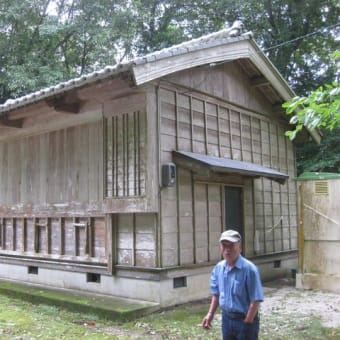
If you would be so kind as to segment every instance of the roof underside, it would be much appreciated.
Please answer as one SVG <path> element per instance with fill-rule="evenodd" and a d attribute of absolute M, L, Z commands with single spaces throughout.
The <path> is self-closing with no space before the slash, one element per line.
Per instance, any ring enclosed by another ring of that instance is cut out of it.
<path fill-rule="evenodd" d="M 180 151 L 173 151 L 174 163 L 198 173 L 203 173 L 207 175 L 212 172 L 227 174 L 235 174 L 247 177 L 255 178 L 264 177 L 276 181 L 281 184 L 284 184 L 289 177 L 288 175 L 273 169 L 262 166 L 257 164 L 241 161 L 229 159 L 188 152 Z"/>
<path fill-rule="evenodd" d="M 250 59 L 244 58 L 237 61 L 237 62 L 250 79 L 252 86 L 257 88 L 267 99 L 271 104 L 276 105 L 280 105 L 284 101 L 267 79 L 263 75 Z"/>

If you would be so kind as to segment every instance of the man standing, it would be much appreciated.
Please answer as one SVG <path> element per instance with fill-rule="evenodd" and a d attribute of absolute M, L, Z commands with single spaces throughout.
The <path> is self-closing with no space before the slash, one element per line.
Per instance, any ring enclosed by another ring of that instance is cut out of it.
<path fill-rule="evenodd" d="M 222 330 L 223 340 L 258 340 L 259 324 L 258 309 L 259 305 L 263 300 L 263 291 L 259 272 L 256 266 L 241 255 L 242 247 L 242 241 L 241 236 L 236 230 L 227 230 L 221 234 L 220 241 L 221 254 L 224 259 L 215 266 L 211 274 L 210 285 L 212 296 L 210 307 L 208 312 L 202 322 L 202 326 L 207 329 L 211 327 L 211 322 L 214 316 L 216 310 L 219 304 L 222 311 Z"/>

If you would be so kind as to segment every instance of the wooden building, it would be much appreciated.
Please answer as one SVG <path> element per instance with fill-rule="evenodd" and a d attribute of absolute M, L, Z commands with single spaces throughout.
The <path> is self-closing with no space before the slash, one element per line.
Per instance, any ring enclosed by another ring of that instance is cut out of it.
<path fill-rule="evenodd" d="M 150 301 L 165 306 L 209 296 L 209 278 L 212 267 L 220 258 L 218 241 L 220 233 L 227 228 L 239 229 L 243 236 L 244 254 L 258 265 L 264 280 L 284 274 L 297 264 L 297 208 L 295 174 L 294 146 L 283 134 L 289 125 L 281 107 L 282 102 L 292 97 L 293 92 L 271 63 L 260 50 L 251 35 L 233 27 L 71 80 L 7 102 L 0 106 L 0 278 L 50 286 L 76 289 Z"/>

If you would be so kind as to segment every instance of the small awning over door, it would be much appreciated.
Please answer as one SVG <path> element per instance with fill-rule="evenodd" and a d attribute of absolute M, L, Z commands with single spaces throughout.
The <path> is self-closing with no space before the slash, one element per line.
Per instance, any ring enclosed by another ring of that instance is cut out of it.
<path fill-rule="evenodd" d="M 286 180 L 289 176 L 276 170 L 252 163 L 224 158 L 210 156 L 202 154 L 180 151 L 173 151 L 173 160 L 178 165 L 191 170 L 202 175 L 209 175 L 210 172 L 233 174 L 256 178 L 263 177 L 279 182 L 280 184 L 284 184 Z"/>

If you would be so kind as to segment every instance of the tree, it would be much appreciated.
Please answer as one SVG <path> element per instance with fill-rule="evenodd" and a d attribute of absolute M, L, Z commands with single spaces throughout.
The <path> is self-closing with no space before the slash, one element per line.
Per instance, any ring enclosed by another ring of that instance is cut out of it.
<path fill-rule="evenodd" d="M 336 42 L 335 37 L 340 14 L 340 3 L 335 0 L 286 0 L 267 0 L 263 1 L 247 0 L 127 0 L 0 0 L 0 88 L 1 102 L 56 83 L 94 70 L 104 66 L 167 47 L 220 29 L 238 19 L 244 22 L 246 29 L 253 31 L 256 39 L 274 64 L 300 95 L 324 83 L 329 83 L 334 70 L 329 67 L 329 51 L 334 49 Z M 55 11 L 50 11 L 52 3 Z"/>
<path fill-rule="evenodd" d="M 131 7 L 135 15 L 135 27 L 138 38 L 135 46 L 137 54 L 143 54 L 221 29 L 226 25 L 230 25 L 237 19 L 243 21 L 246 29 L 254 31 L 255 38 L 273 63 L 298 94 L 302 95 L 324 83 L 329 83 L 334 71 L 329 62 L 330 53 L 336 49 L 337 42 L 335 38 L 339 30 L 340 5 L 338 1 L 332 0 L 304 0 L 267 0 L 263 1 L 247 0 L 221 0 L 217 1 L 205 0 L 136 0 L 131 2 Z"/>
<path fill-rule="evenodd" d="M 124 0 L 102 0 L 98 1 L 82 0 L 10 0 L 0 0 L 0 49 L 1 53 L 0 80 L 0 103 L 9 98 L 17 97 L 33 91 L 80 75 L 119 61 L 116 58 L 127 53 L 131 48 L 132 34 L 134 26 L 129 24 L 132 19 L 130 11 L 126 8 Z M 50 6 L 53 2 L 55 10 L 51 13 Z"/>
<path fill-rule="evenodd" d="M 333 80 L 334 68 L 330 63 L 330 53 L 335 50 L 338 45 L 336 38 L 339 33 L 340 2 L 332 0 L 325 1 L 313 0 L 304 1 L 298 0 L 290 0 L 286 1 L 274 0 L 264 0 L 265 14 L 265 19 L 260 20 L 269 22 L 261 32 L 262 46 L 270 58 L 281 73 L 298 95 L 303 95 L 325 83 L 329 83 Z"/>
<path fill-rule="evenodd" d="M 340 173 L 340 128 L 336 127 L 331 131 L 320 130 L 324 132 L 320 144 L 315 143 L 313 140 L 302 143 L 296 145 L 297 171 L 297 176 L 305 172 L 329 172 Z"/>
<path fill-rule="evenodd" d="M 252 30 L 257 41 L 280 72 L 298 94 L 303 95 L 323 84 L 330 83 L 335 70 L 330 64 L 330 53 L 335 50 L 338 43 L 335 37 L 339 35 L 340 2 L 333 0 L 304 0 L 267 0 L 263 1 L 247 0 L 221 0 L 217 1 L 205 0 L 187 0 L 177 1 L 147 0 L 136 11 L 147 9 L 146 15 L 139 17 L 140 21 L 136 27 L 138 32 L 143 28 L 153 33 L 149 36 L 147 33 L 141 37 L 139 46 L 147 47 L 147 49 L 137 49 L 138 54 L 168 46 L 185 39 L 194 38 L 221 29 L 226 25 L 230 25 L 237 19 L 243 21 L 246 29 Z M 176 26 L 176 34 L 172 34 L 172 41 L 167 40 L 162 34 L 169 24 Z M 145 3 L 152 8 L 158 7 L 159 11 L 150 11 L 146 8 Z M 150 20 L 158 24 L 154 25 L 149 23 Z M 163 45 L 158 44 L 161 40 Z M 133 1 L 135 4 L 140 1 Z M 169 15 L 172 19 L 169 22 Z"/>
<path fill-rule="evenodd" d="M 295 125 L 294 130 L 285 132 L 292 141 L 296 136 L 304 126 L 312 130 L 318 128 L 323 137 L 319 146 L 313 142 L 308 142 L 301 144 L 297 144 L 296 150 L 298 175 L 305 171 L 317 171 L 340 172 L 340 85 L 336 80 L 331 84 L 322 86 L 309 94 L 309 96 L 298 96 L 283 104 L 288 115 L 293 115 L 289 122 Z M 333 53 L 335 64 L 340 56 L 340 51 Z"/>
<path fill-rule="evenodd" d="M 3 98 L 14 97 L 29 91 L 42 83 L 46 84 L 60 77 L 61 70 L 57 66 L 50 54 L 50 50 L 47 39 L 41 37 L 39 33 L 39 29 L 47 16 L 47 8 L 50 1 L 31 1 L 13 0 L 14 1 L 0 1 L 0 44 L 1 56 L 0 79 L 0 93 Z"/>
<path fill-rule="evenodd" d="M 295 125 L 294 130 L 286 132 L 286 135 L 292 140 L 295 138 L 297 133 L 302 130 L 303 126 L 313 130 L 316 128 L 322 128 L 326 130 L 332 130 L 336 127 L 340 127 L 340 85 L 337 81 L 333 81 L 331 84 L 327 84 L 318 88 L 310 93 L 308 96 L 297 96 L 283 104 L 283 108 L 285 108 L 288 115 L 294 114 L 290 120 L 290 123 Z M 337 64 L 337 58 L 340 58 L 340 51 L 333 53 L 334 63 Z M 339 74 L 340 77 L 340 70 L 338 70 Z"/>

